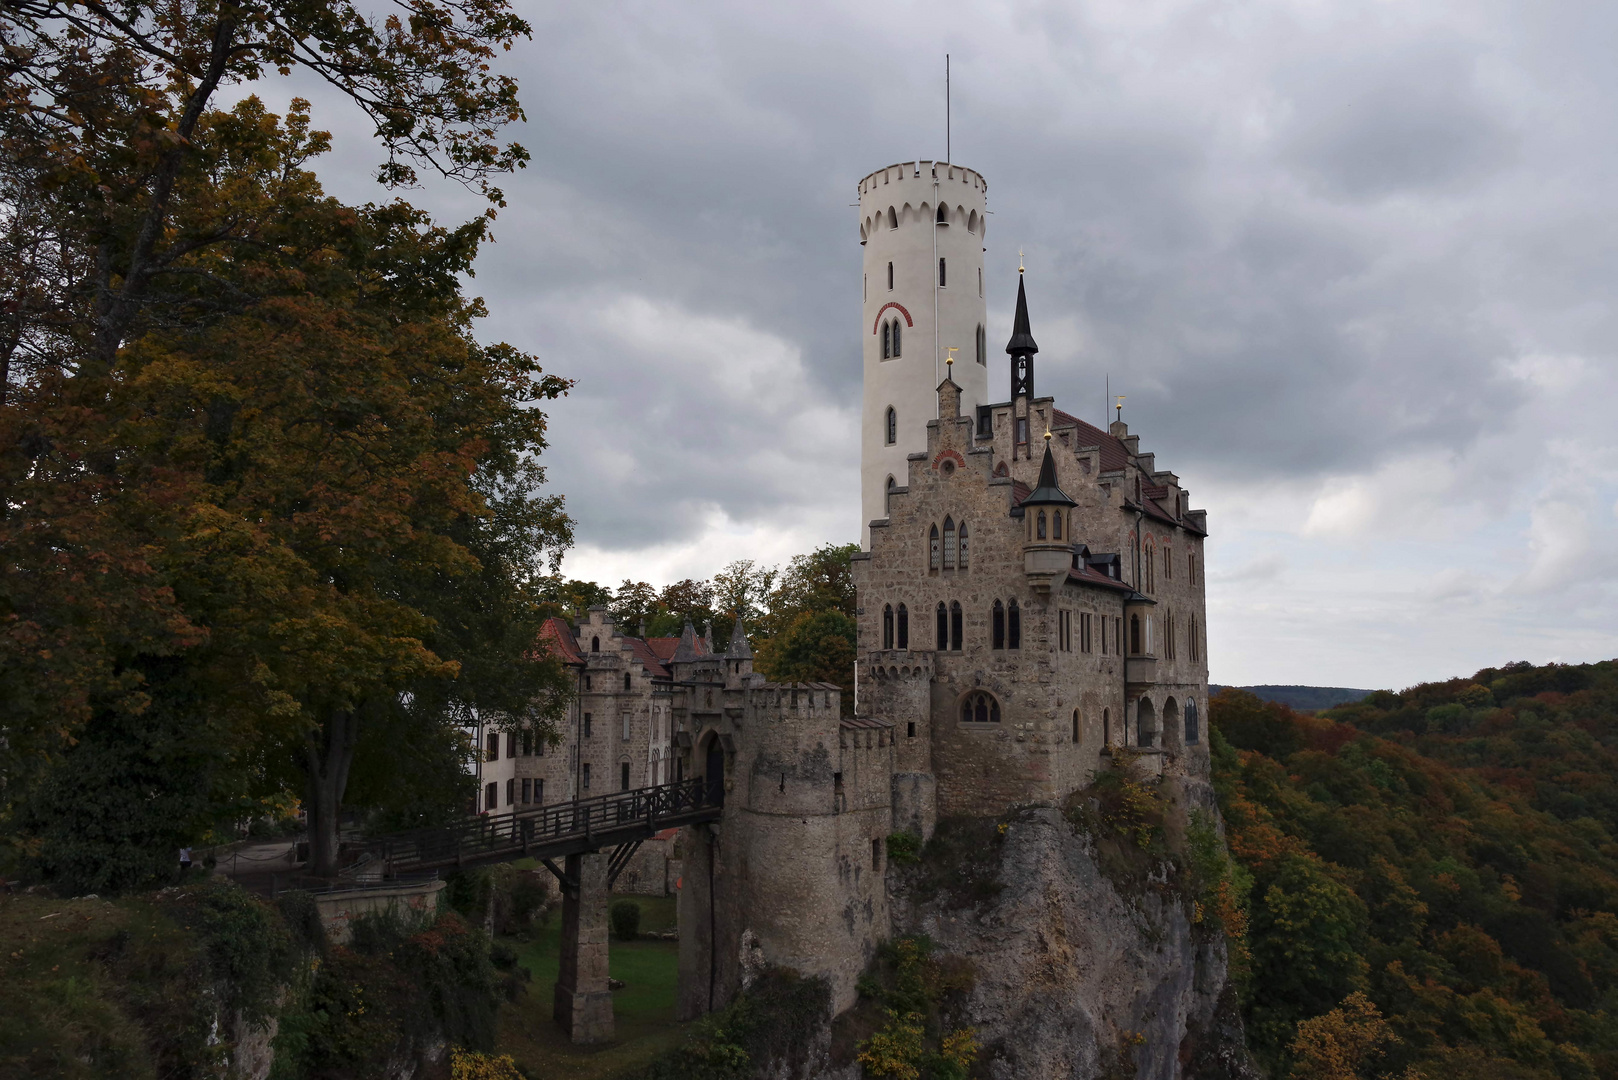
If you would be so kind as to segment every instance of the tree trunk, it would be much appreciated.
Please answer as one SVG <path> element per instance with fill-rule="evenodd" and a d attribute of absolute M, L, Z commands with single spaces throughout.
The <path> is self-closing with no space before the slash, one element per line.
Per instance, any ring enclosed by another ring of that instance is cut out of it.
<path fill-rule="evenodd" d="M 308 869 L 311 874 L 323 877 L 335 876 L 338 869 L 340 811 L 357 740 L 358 718 L 356 711 L 343 710 L 331 714 L 320 728 L 309 735 L 305 750 L 307 781 L 307 810 L 310 850 Z"/>

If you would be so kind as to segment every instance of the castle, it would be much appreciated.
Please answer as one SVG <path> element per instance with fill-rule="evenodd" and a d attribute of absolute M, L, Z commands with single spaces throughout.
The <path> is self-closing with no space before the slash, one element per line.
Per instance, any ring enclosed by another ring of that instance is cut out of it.
<path fill-rule="evenodd" d="M 1203 570 L 1204 514 L 1119 419 L 1102 431 L 1035 394 L 1036 344 L 1021 276 L 1009 344 L 1009 398 L 990 401 L 982 265 L 987 185 L 981 174 L 950 164 L 917 160 L 877 171 L 859 182 L 860 241 L 864 249 L 863 549 L 852 565 L 859 598 L 856 704 L 848 716 L 834 684 L 772 684 L 756 673 L 741 626 L 723 651 L 688 628 L 679 640 L 628 636 L 597 608 L 574 627 L 553 619 L 546 636 L 579 676 L 579 700 L 563 747 L 517 754 L 506 802 L 551 801 L 701 775 L 725 791 L 722 821 L 684 829 L 681 844 L 679 1015 L 687 1018 L 728 1003 L 761 963 L 778 964 L 829 979 L 838 1011 L 854 1003 L 856 980 L 891 929 L 885 880 L 888 838 L 899 831 L 928 838 L 942 816 L 998 814 L 1013 805 L 1059 803 L 1130 746 L 1136 768 L 1206 779 L 1209 763 L 1201 726 L 1207 703 Z"/>

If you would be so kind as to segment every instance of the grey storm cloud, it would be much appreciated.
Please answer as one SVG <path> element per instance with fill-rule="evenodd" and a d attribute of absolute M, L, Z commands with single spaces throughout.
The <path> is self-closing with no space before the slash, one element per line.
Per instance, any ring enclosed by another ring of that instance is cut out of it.
<path fill-rule="evenodd" d="M 553 412 L 550 475 L 579 521 L 579 572 L 707 573 L 767 537 L 784 551 L 857 536 L 860 253 L 853 204 L 859 177 L 890 162 L 944 156 L 942 55 L 952 53 L 954 158 L 989 178 L 986 274 L 994 346 L 1006 337 L 1019 248 L 1025 253 L 1041 390 L 1090 420 L 1101 420 L 1105 380 L 1126 397 L 1126 420 L 1209 507 L 1232 565 L 1306 575 L 1309 563 L 1286 545 L 1358 542 L 1368 535 L 1428 544 L 1433 520 L 1464 523 L 1493 547 L 1407 557 L 1408 572 L 1431 576 L 1426 557 L 1470 564 L 1443 571 L 1499 604 L 1525 604 L 1513 580 L 1565 583 L 1561 551 L 1600 549 L 1612 532 L 1618 476 L 1606 403 L 1618 389 L 1613 297 L 1618 277 L 1618 186 L 1612 185 L 1618 73 L 1604 53 L 1618 34 L 1618 9 L 1603 4 L 955 3 L 778 5 L 642 3 L 522 4 L 536 34 L 506 60 L 522 82 L 531 166 L 504 184 L 509 199 L 472 285 L 491 305 L 485 332 L 531 350 L 578 386 Z M 364 139 L 350 139 L 320 171 L 338 195 L 372 199 Z M 435 187 L 413 195 L 448 220 L 478 212 L 469 196 Z M 1549 462 L 1582 472 L 1578 497 L 1547 491 Z M 1591 615 L 1590 641 L 1614 642 L 1614 620 Z M 1379 616 L 1418 624 L 1424 614 L 1393 605 Z M 991 367 L 991 390 L 1007 385 L 1004 362 Z M 1229 623 L 1244 628 L 1241 603 L 1230 599 Z M 1379 618 L 1358 599 L 1340 610 Z M 316 116 L 340 130 L 353 118 Z"/>

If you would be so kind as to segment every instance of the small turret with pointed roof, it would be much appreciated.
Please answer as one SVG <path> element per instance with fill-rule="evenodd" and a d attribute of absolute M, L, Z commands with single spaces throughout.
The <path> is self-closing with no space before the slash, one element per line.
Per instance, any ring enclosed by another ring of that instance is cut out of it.
<path fill-rule="evenodd" d="M 738 616 L 734 623 L 725 658 L 734 660 L 745 659 L 750 660 L 754 657 L 744 629 L 742 619 Z"/>
<path fill-rule="evenodd" d="M 676 663 L 685 663 L 698 660 L 701 656 L 696 645 L 697 638 L 692 621 L 688 617 L 684 623 L 679 643 L 673 655 L 671 662 Z"/>
<path fill-rule="evenodd" d="M 1011 395 L 1013 400 L 1022 396 L 1032 397 L 1034 393 L 1033 372 L 1033 357 L 1039 350 L 1031 332 L 1022 268 L 1019 266 L 1019 284 L 1012 336 L 1006 347 L 1006 351 L 1011 358 Z"/>
<path fill-rule="evenodd" d="M 1060 489 L 1057 483 L 1055 461 L 1051 446 L 1052 435 L 1048 430 L 1045 435 L 1046 445 L 1036 488 L 1022 502 L 1022 506 L 1041 505 L 1054 505 L 1066 507 L 1078 505 Z"/>

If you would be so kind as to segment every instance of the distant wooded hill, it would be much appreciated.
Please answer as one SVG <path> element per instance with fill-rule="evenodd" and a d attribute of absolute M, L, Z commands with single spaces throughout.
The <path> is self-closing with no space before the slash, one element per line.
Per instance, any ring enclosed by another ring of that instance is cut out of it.
<path fill-rule="evenodd" d="M 1283 704 L 1300 711 L 1310 711 L 1331 708 L 1341 705 L 1360 701 L 1374 691 L 1363 689 L 1294 685 L 1255 685 L 1230 688 L 1246 691 L 1265 701 Z M 1210 684 L 1210 694 L 1216 694 L 1228 687 Z"/>

